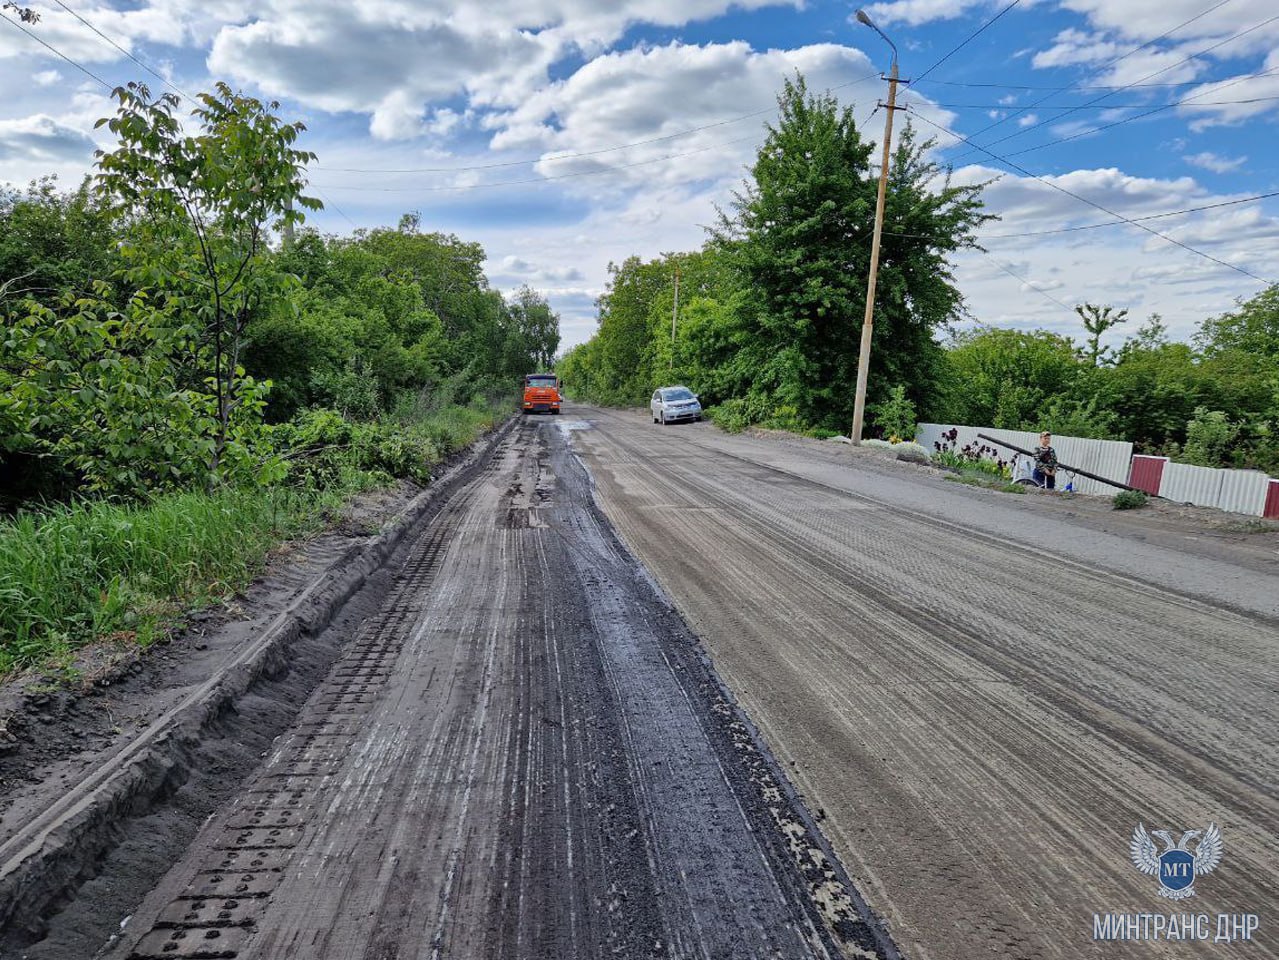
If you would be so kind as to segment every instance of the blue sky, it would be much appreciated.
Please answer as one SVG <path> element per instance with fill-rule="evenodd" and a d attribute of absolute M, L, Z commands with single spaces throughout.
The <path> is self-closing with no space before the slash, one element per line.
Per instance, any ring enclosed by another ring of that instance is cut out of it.
<path fill-rule="evenodd" d="M 419 210 L 424 225 L 484 243 L 490 278 L 504 291 L 526 283 L 545 291 L 562 315 L 568 344 L 589 337 L 609 262 L 696 247 L 758 147 L 781 78 L 799 68 L 814 88 L 834 88 L 876 139 L 889 49 L 844 3 L 692 0 L 495 0 L 479 5 L 423 0 L 203 0 L 27 0 L 42 16 L 29 30 L 97 76 L 94 80 L 9 24 L 0 24 L 0 179 L 15 184 L 52 172 L 71 185 L 88 170 L 103 135 L 92 122 L 109 111 L 105 87 L 132 79 L 162 84 L 71 12 L 187 93 L 205 89 L 216 79 L 282 102 L 282 114 L 308 123 L 307 145 L 320 156 L 311 180 L 329 207 L 312 221 L 331 233 L 396 222 L 403 211 Z M 900 49 L 906 101 L 960 181 L 999 179 L 986 193 L 989 208 L 1004 219 L 985 230 L 987 252 L 960 255 L 955 273 L 974 321 L 1073 332 L 1072 304 L 1088 300 L 1128 308 L 1136 322 L 1157 311 L 1178 335 L 1279 277 L 1279 199 L 1247 200 L 1279 189 L 1275 160 L 1279 111 L 1279 15 L 1271 0 L 1023 0 L 1001 14 L 1009 0 L 886 0 L 866 7 Z M 1207 205 L 1213 209 L 1143 222 L 1199 254 L 1132 226 L 1049 232 Z M 958 143 L 934 123 L 986 146 L 1002 160 Z"/>

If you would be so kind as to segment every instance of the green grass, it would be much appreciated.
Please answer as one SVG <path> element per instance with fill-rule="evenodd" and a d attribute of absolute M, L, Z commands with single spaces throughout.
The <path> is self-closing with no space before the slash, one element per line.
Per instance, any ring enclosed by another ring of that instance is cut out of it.
<path fill-rule="evenodd" d="M 385 474 L 346 467 L 322 490 L 286 486 L 172 493 L 133 505 L 94 500 L 24 512 L 0 521 L 0 676 L 18 669 L 71 663 L 76 648 L 102 640 L 148 645 L 174 627 L 183 613 L 233 595 L 257 576 L 271 550 L 286 540 L 311 534 L 331 524 L 350 497 L 388 481 Z M 463 447 L 503 418 L 506 411 L 493 404 L 434 411 L 407 429 L 429 435 L 440 457 Z"/>
<path fill-rule="evenodd" d="M 987 474 L 970 473 L 959 475 L 947 475 L 943 479 L 949 482 L 995 490 L 1001 492 L 1024 495 L 1027 491 L 1024 486 L 993 477 Z"/>

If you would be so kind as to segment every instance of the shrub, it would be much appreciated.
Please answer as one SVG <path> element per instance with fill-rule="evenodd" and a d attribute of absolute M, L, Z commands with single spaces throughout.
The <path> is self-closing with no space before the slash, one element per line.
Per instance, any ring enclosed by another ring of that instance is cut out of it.
<path fill-rule="evenodd" d="M 1114 509 L 1119 510 L 1137 509 L 1146 506 L 1149 498 L 1145 492 L 1138 490 L 1122 490 L 1115 495 L 1112 501 Z"/>
<path fill-rule="evenodd" d="M 870 409 L 874 417 L 876 425 L 881 429 L 886 437 L 914 438 L 917 424 L 914 404 L 906 395 L 904 386 L 898 385 L 890 389 L 888 398 L 879 404 L 870 405 Z"/>

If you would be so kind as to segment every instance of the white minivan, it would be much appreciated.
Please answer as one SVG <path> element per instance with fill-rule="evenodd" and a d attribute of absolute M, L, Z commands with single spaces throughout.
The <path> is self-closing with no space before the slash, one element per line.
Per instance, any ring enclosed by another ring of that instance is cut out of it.
<path fill-rule="evenodd" d="M 699 398 L 684 386 L 672 386 L 655 389 L 650 402 L 650 410 L 654 423 L 666 424 L 682 420 L 700 421 L 703 413 Z"/>

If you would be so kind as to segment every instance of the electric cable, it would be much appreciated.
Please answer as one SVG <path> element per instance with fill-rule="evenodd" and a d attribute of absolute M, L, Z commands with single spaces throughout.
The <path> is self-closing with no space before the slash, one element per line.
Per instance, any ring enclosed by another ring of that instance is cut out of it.
<path fill-rule="evenodd" d="M 1234 41 L 1278 20 L 1279 15 L 1275 15 L 1249 28 L 1186 57 L 1179 61 L 1147 75 L 1136 82 L 1143 82 L 1191 61 L 1209 52 Z M 1031 125 L 996 140 L 989 142 L 986 146 L 993 146 L 1024 135 L 1051 122 L 1059 122 L 1065 114 L 1048 121 L 1042 121 Z M 1075 110 L 1096 104 L 1120 91 L 1116 90 L 1099 96 L 1085 104 L 1079 105 Z M 1034 107 L 1033 104 L 985 128 L 988 130 Z M 971 151 L 956 159 L 956 163 L 965 156 L 971 155 Z M 1222 0 L 1223 3 L 1230 0 Z"/>
<path fill-rule="evenodd" d="M 1055 190 L 1090 206 L 1201 257 L 1269 286 L 1274 283 L 1243 268 L 1220 259 L 1181 241 L 1166 235 L 1140 222 L 1122 215 L 1102 205 L 1073 192 L 999 155 L 921 114 L 911 109 L 910 112 L 931 126 L 987 155 L 1017 172 L 1036 180 Z"/>
<path fill-rule="evenodd" d="M 943 56 L 910 82 L 915 83 L 922 81 L 937 68 L 943 64 L 1006 14 L 1021 3 L 1021 0 L 1013 0 L 989 19 Z M 1224 3 L 1230 0 L 1223 0 Z"/>
<path fill-rule="evenodd" d="M 174 83 L 110 37 L 61 0 L 52 1 L 129 59 L 168 86 L 191 103 L 196 103 L 195 99 L 178 87 Z"/>
<path fill-rule="evenodd" d="M 14 26 L 59 57 L 110 91 L 116 88 L 87 68 L 59 50 L 39 36 L 1 12 L 0 17 Z"/>
<path fill-rule="evenodd" d="M 1163 40 L 1187 26 L 1232 1 L 1233 0 L 1219 0 L 1215 4 L 1191 18 L 1182 22 L 1159 36 L 1145 42 L 1106 62 L 1099 67 L 1098 71 L 1107 69 L 1148 47 Z M 1019 109 L 1015 112 L 991 123 L 974 134 L 974 138 L 1000 126 L 1004 123 L 1033 109 L 1055 96 L 1057 92 L 1050 92 L 1033 103 Z M 1141 83 L 1165 71 L 1159 71 L 1136 82 Z"/>

